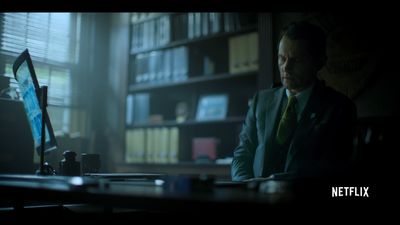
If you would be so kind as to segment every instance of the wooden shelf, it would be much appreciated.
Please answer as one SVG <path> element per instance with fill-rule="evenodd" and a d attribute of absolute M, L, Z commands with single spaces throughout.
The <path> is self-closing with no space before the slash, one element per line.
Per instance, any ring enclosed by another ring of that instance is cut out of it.
<path fill-rule="evenodd" d="M 139 124 L 131 126 L 128 126 L 127 129 L 142 128 L 164 127 L 168 127 L 175 126 L 177 127 L 192 126 L 211 125 L 216 124 L 214 125 L 233 123 L 240 123 L 244 121 L 246 117 L 230 117 L 223 120 L 217 120 L 201 121 L 189 120 L 185 122 L 179 123 L 175 121 L 166 121 L 162 123 L 152 124 Z"/>
<path fill-rule="evenodd" d="M 238 35 L 243 33 L 247 33 L 253 31 L 257 31 L 257 26 L 250 26 L 252 27 L 247 27 L 239 30 L 237 31 L 218 33 L 219 34 L 210 35 L 203 37 L 184 40 L 174 41 L 168 44 L 161 46 L 154 47 L 142 50 L 136 51 L 131 51 L 130 55 L 134 55 L 138 54 L 157 50 L 161 50 L 169 48 L 177 47 L 178 46 L 185 45 L 202 42 L 230 36 L 234 35 Z"/>
<path fill-rule="evenodd" d="M 134 129 L 161 128 L 178 128 L 179 136 L 178 147 L 179 151 L 178 155 L 179 163 L 171 164 L 143 163 L 135 163 L 129 164 L 122 161 L 114 168 L 119 172 L 136 172 L 174 174 L 206 174 L 222 176 L 230 178 L 230 164 L 199 164 L 191 161 L 192 139 L 198 137 L 214 137 L 219 140 L 218 151 L 218 157 L 232 156 L 232 151 L 237 145 L 237 133 L 245 120 L 248 102 L 257 90 L 260 79 L 260 71 L 249 71 L 237 74 L 229 74 L 230 61 L 230 39 L 242 35 L 248 35 L 259 30 L 258 15 L 244 15 L 243 21 L 240 14 L 227 17 L 228 27 L 239 28 L 235 31 L 224 32 L 223 21 L 217 22 L 222 26 L 220 32 L 190 39 L 184 37 L 182 26 L 186 26 L 181 19 L 188 19 L 185 14 L 180 18 L 171 18 L 171 29 L 176 25 L 178 30 L 174 33 L 172 29 L 170 43 L 145 49 L 132 45 L 129 54 L 129 83 L 127 83 L 127 95 L 133 95 L 127 100 L 132 106 L 136 104 L 138 110 L 141 103 L 146 104 L 146 115 L 158 115 L 166 121 L 154 122 L 149 122 L 125 126 L 125 131 L 130 132 Z M 207 94 L 225 94 L 229 96 L 229 102 L 225 119 L 201 121 L 197 121 L 195 115 L 199 99 Z M 173 72 L 172 67 L 181 67 L 185 69 L 187 75 L 186 80 L 174 81 L 153 80 L 145 83 L 135 83 L 136 74 L 142 75 L 149 72 L 150 59 L 153 60 L 151 66 L 158 65 L 162 67 L 152 68 L 152 72 L 157 71 L 161 68 L 166 69 L 165 65 Z M 188 65 L 164 64 L 163 57 L 171 57 L 163 52 L 164 50 L 185 46 L 188 52 L 181 55 L 171 55 L 177 58 L 179 63 L 181 57 L 186 57 Z M 176 107 L 181 102 L 186 103 L 190 120 L 183 122 L 175 122 Z M 138 54 L 150 53 L 154 51 L 160 51 L 161 59 L 156 56 L 144 54 L 142 58 L 137 59 Z M 235 45 L 243 45 L 243 47 L 257 49 L 257 46 L 248 44 L 242 39 Z M 142 93 L 149 98 L 141 102 L 140 97 Z M 133 117 L 140 115 L 134 111 L 129 110 Z M 145 41 L 146 37 L 139 33 L 138 38 Z M 240 55 L 249 58 L 255 56 L 250 54 L 246 55 Z M 138 67 L 141 62 L 148 67 Z M 213 62 L 208 66 L 206 58 Z M 207 71 L 213 71 L 215 74 L 207 74 Z M 135 28 L 131 25 L 131 31 Z M 235 47 L 232 51 L 237 51 Z"/>
<path fill-rule="evenodd" d="M 156 89 L 169 88 L 171 87 L 196 85 L 209 82 L 220 81 L 231 81 L 236 79 L 247 78 L 251 77 L 256 78 L 257 72 L 247 72 L 249 73 L 245 73 L 237 74 L 233 75 L 228 73 L 209 75 L 190 78 L 184 81 L 173 82 L 156 84 L 140 84 L 130 85 L 129 88 L 129 92 L 132 93 L 144 91 L 148 91 Z"/>

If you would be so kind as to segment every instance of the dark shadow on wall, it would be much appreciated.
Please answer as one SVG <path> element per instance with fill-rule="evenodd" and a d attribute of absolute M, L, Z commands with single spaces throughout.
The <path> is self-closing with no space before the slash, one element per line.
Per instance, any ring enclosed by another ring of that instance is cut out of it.
<path fill-rule="evenodd" d="M 327 62 L 325 67 L 320 71 L 319 76 L 328 85 L 350 97 L 356 104 L 359 118 L 398 115 L 399 109 L 396 99 L 399 97 L 399 92 L 395 90 L 398 82 L 398 76 L 396 76 L 394 57 L 391 57 L 395 42 L 392 35 L 393 27 L 390 19 L 383 15 L 373 15 L 365 13 L 357 14 L 321 14 L 316 13 L 304 15 L 306 19 L 321 26 L 327 32 Z"/>

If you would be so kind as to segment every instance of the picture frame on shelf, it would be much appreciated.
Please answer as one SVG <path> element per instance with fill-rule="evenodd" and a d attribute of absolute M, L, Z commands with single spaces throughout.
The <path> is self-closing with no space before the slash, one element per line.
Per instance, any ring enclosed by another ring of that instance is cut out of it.
<path fill-rule="evenodd" d="M 209 94 L 211 95 L 206 95 L 200 96 L 198 103 L 198 105 L 196 115 L 196 121 L 197 121 L 220 120 L 225 119 L 227 115 L 229 98 L 228 99 L 228 94 Z"/>

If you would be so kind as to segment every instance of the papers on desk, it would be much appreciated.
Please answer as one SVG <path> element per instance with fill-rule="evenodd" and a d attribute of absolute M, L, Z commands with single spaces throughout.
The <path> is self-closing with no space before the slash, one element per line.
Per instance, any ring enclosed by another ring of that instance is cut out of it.
<path fill-rule="evenodd" d="M 164 176 L 164 174 L 148 173 L 86 173 L 85 176 L 96 178 L 103 178 L 112 180 L 116 180 L 135 179 L 157 179 L 163 176 Z"/>

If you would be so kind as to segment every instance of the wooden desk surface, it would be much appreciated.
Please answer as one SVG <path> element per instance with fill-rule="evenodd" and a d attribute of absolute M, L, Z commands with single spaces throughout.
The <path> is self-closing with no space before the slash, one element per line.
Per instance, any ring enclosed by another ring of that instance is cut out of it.
<path fill-rule="evenodd" d="M 107 179 L 96 179 L 88 177 L 43 177 L 37 178 L 27 177 L 15 178 L 0 175 L 0 206 L 8 206 L 22 205 L 32 202 L 42 202 L 58 204 L 88 204 L 106 207 L 113 207 L 163 212 L 224 212 L 231 213 L 237 211 L 263 212 L 267 209 L 276 208 L 294 209 L 308 204 L 317 205 L 328 202 L 336 204 L 344 203 L 330 198 L 331 192 L 330 188 L 323 183 L 309 182 L 306 185 L 292 182 L 271 180 L 252 185 L 248 184 L 226 185 L 220 186 L 199 182 L 182 177 L 173 176 L 160 179 L 129 179 L 122 181 L 111 181 Z"/>

